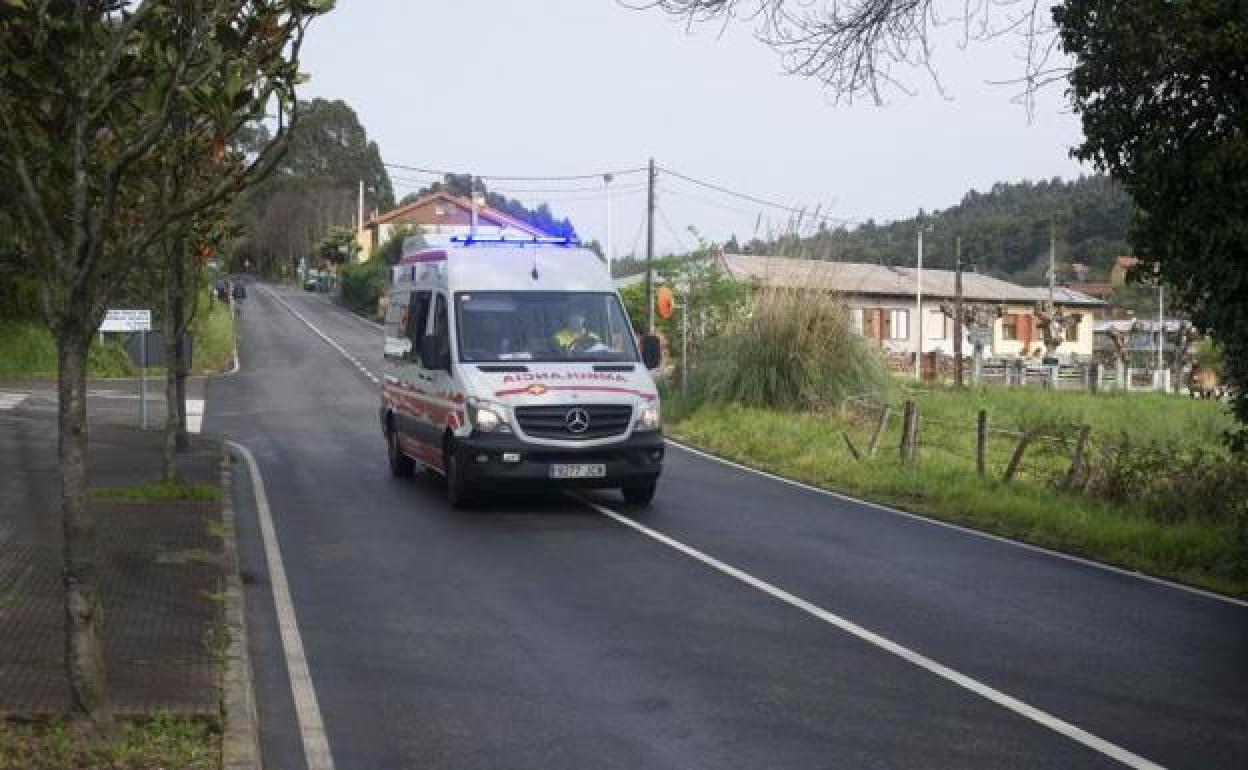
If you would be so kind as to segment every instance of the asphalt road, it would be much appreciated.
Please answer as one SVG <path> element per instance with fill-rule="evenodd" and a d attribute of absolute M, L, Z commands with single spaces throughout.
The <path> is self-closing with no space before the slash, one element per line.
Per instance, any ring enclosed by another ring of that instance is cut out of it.
<path fill-rule="evenodd" d="M 377 420 L 380 330 L 312 295 L 287 289 L 252 289 L 244 305 L 239 373 L 208 383 L 205 430 L 222 432 L 254 453 L 263 479 L 302 647 L 333 765 L 339 768 L 1065 768 L 1157 765 L 1200 768 L 1248 767 L 1248 607 L 785 484 L 672 448 L 654 507 L 638 515 L 607 492 L 590 498 L 603 509 L 563 496 L 504 498 L 470 512 L 451 511 L 435 478 L 391 479 Z M 236 495 L 266 768 L 304 768 L 309 691 L 288 666 L 275 605 L 251 477 L 239 472 Z M 622 510 L 648 533 L 603 514 Z"/>

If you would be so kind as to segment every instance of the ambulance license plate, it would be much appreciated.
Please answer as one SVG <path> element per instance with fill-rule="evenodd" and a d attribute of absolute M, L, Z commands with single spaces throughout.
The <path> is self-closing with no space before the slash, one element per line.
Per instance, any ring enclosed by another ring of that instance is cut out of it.
<path fill-rule="evenodd" d="M 605 477 L 606 473 L 605 464 L 550 464 L 550 479 L 567 479 L 600 478 Z"/>

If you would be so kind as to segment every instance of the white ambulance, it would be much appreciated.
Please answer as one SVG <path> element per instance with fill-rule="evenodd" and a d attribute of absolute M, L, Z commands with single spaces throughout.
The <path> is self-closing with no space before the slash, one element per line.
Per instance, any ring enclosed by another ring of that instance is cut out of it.
<path fill-rule="evenodd" d="M 482 493 L 511 485 L 555 485 L 563 487 L 620 488 L 627 502 L 645 506 L 653 498 L 664 455 L 657 388 L 647 369 L 659 365 L 658 339 L 647 335 L 638 342 L 606 268 L 595 254 L 568 240 L 481 239 L 466 236 L 451 238 L 445 246 L 428 248 L 415 239 L 393 270 L 385 328 L 385 375 L 379 412 L 393 474 L 410 476 L 418 466 L 445 475 L 449 502 L 460 507 Z"/>

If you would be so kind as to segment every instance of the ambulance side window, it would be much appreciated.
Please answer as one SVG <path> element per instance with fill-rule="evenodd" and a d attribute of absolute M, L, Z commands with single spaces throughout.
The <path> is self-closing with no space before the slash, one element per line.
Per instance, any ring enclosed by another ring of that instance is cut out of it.
<path fill-rule="evenodd" d="M 450 345 L 447 303 L 445 295 L 439 293 L 436 297 L 436 304 L 430 334 L 434 335 L 437 339 L 439 355 L 449 355 Z"/>
<path fill-rule="evenodd" d="M 426 325 L 431 295 L 429 290 L 412 292 L 406 322 L 405 335 L 411 344 L 404 357 L 408 362 L 420 363 L 420 346 Z"/>

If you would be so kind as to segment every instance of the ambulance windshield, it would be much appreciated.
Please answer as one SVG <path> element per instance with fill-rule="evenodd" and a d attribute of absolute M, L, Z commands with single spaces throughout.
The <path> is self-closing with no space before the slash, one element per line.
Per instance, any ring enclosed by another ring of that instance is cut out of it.
<path fill-rule="evenodd" d="M 456 297 L 460 360 L 467 362 L 571 361 L 576 362 L 634 362 L 639 360 L 633 334 L 617 295 L 605 292 L 532 292 L 485 291 L 458 293 Z"/>

